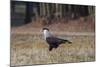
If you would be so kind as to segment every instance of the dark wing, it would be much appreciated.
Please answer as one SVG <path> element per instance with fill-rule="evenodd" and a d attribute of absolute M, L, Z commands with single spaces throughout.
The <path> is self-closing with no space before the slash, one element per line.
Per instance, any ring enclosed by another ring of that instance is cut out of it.
<path fill-rule="evenodd" d="M 47 38 L 46 39 L 47 43 L 49 44 L 49 50 L 50 52 L 53 48 L 57 48 L 59 45 L 59 43 L 60 45 L 62 40 L 58 38 L 53 37 L 49 37 Z"/>
<path fill-rule="evenodd" d="M 62 39 L 55 37 L 49 37 L 47 38 L 46 39 L 49 44 L 55 44 L 56 45 L 61 44 L 66 42 L 71 43 L 73 43 L 68 40 Z"/>
<path fill-rule="evenodd" d="M 58 38 L 54 37 L 50 37 L 46 38 L 46 39 L 49 44 L 56 44 L 54 45 L 60 44 L 65 42 L 65 40 L 63 39 Z"/>
<path fill-rule="evenodd" d="M 70 41 L 58 38 L 54 37 L 50 37 L 46 38 L 46 40 L 49 45 L 49 51 L 50 51 L 54 48 L 56 48 L 61 44 L 66 42 L 71 43 Z"/>

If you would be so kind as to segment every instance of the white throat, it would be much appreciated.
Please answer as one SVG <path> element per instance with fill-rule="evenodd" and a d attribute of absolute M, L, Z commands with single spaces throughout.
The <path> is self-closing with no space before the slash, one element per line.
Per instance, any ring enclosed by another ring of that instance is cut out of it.
<path fill-rule="evenodd" d="M 45 41 L 47 37 L 51 37 L 53 35 L 47 30 L 44 30 L 44 32 L 43 30 Z"/>

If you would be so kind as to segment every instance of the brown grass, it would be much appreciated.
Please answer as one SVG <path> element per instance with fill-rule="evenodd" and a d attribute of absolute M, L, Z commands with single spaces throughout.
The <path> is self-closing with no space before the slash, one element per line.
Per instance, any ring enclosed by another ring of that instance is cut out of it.
<path fill-rule="evenodd" d="M 12 66 L 19 65 L 25 65 L 40 64 L 45 64 L 58 63 L 62 63 L 77 62 L 93 61 L 95 60 L 95 45 L 94 36 L 77 36 L 59 35 L 63 38 L 68 39 L 72 41 L 72 44 L 68 44 L 68 43 L 60 45 L 57 49 L 54 49 L 51 51 L 48 50 L 48 45 L 45 41 L 41 35 L 23 34 L 11 34 L 11 64 Z"/>
<path fill-rule="evenodd" d="M 56 21 L 51 24 L 47 26 L 40 25 L 42 24 L 42 20 L 40 19 L 36 20 L 38 21 L 32 21 L 31 23 L 21 26 L 17 27 L 13 27 L 12 26 L 11 31 L 16 33 L 19 32 L 40 32 L 38 31 L 42 30 L 43 27 L 49 27 L 50 30 L 59 32 L 60 31 L 73 32 L 94 32 L 95 30 L 95 18 L 93 16 L 90 16 L 86 17 L 81 17 L 75 20 L 70 20 L 65 22 L 61 22 L 63 21 L 61 20 L 57 22 Z M 88 20 L 83 20 L 86 18 Z"/>

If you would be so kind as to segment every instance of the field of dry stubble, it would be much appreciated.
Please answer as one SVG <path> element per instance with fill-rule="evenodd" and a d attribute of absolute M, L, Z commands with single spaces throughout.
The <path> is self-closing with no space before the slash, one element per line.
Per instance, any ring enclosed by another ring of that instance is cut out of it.
<path fill-rule="evenodd" d="M 48 50 L 48 45 L 43 38 L 42 35 L 32 34 L 11 34 L 11 64 L 12 66 L 19 65 L 27 65 L 42 64 L 60 63 L 64 63 L 75 62 L 95 61 L 95 36 L 80 35 L 74 36 L 76 35 L 59 35 L 61 38 L 68 39 L 72 41 L 72 44 L 67 44 L 69 43 L 62 44 L 56 49 L 54 49 L 51 51 Z"/>

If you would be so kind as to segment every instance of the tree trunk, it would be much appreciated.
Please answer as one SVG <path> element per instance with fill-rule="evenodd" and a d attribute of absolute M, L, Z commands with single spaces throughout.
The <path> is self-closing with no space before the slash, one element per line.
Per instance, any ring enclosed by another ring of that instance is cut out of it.
<path fill-rule="evenodd" d="M 32 16 L 33 8 L 33 3 L 27 2 L 26 3 L 26 11 L 25 15 L 26 13 L 25 18 L 25 24 L 29 23 L 30 21 L 31 23 L 32 18 L 31 20 Z"/>

